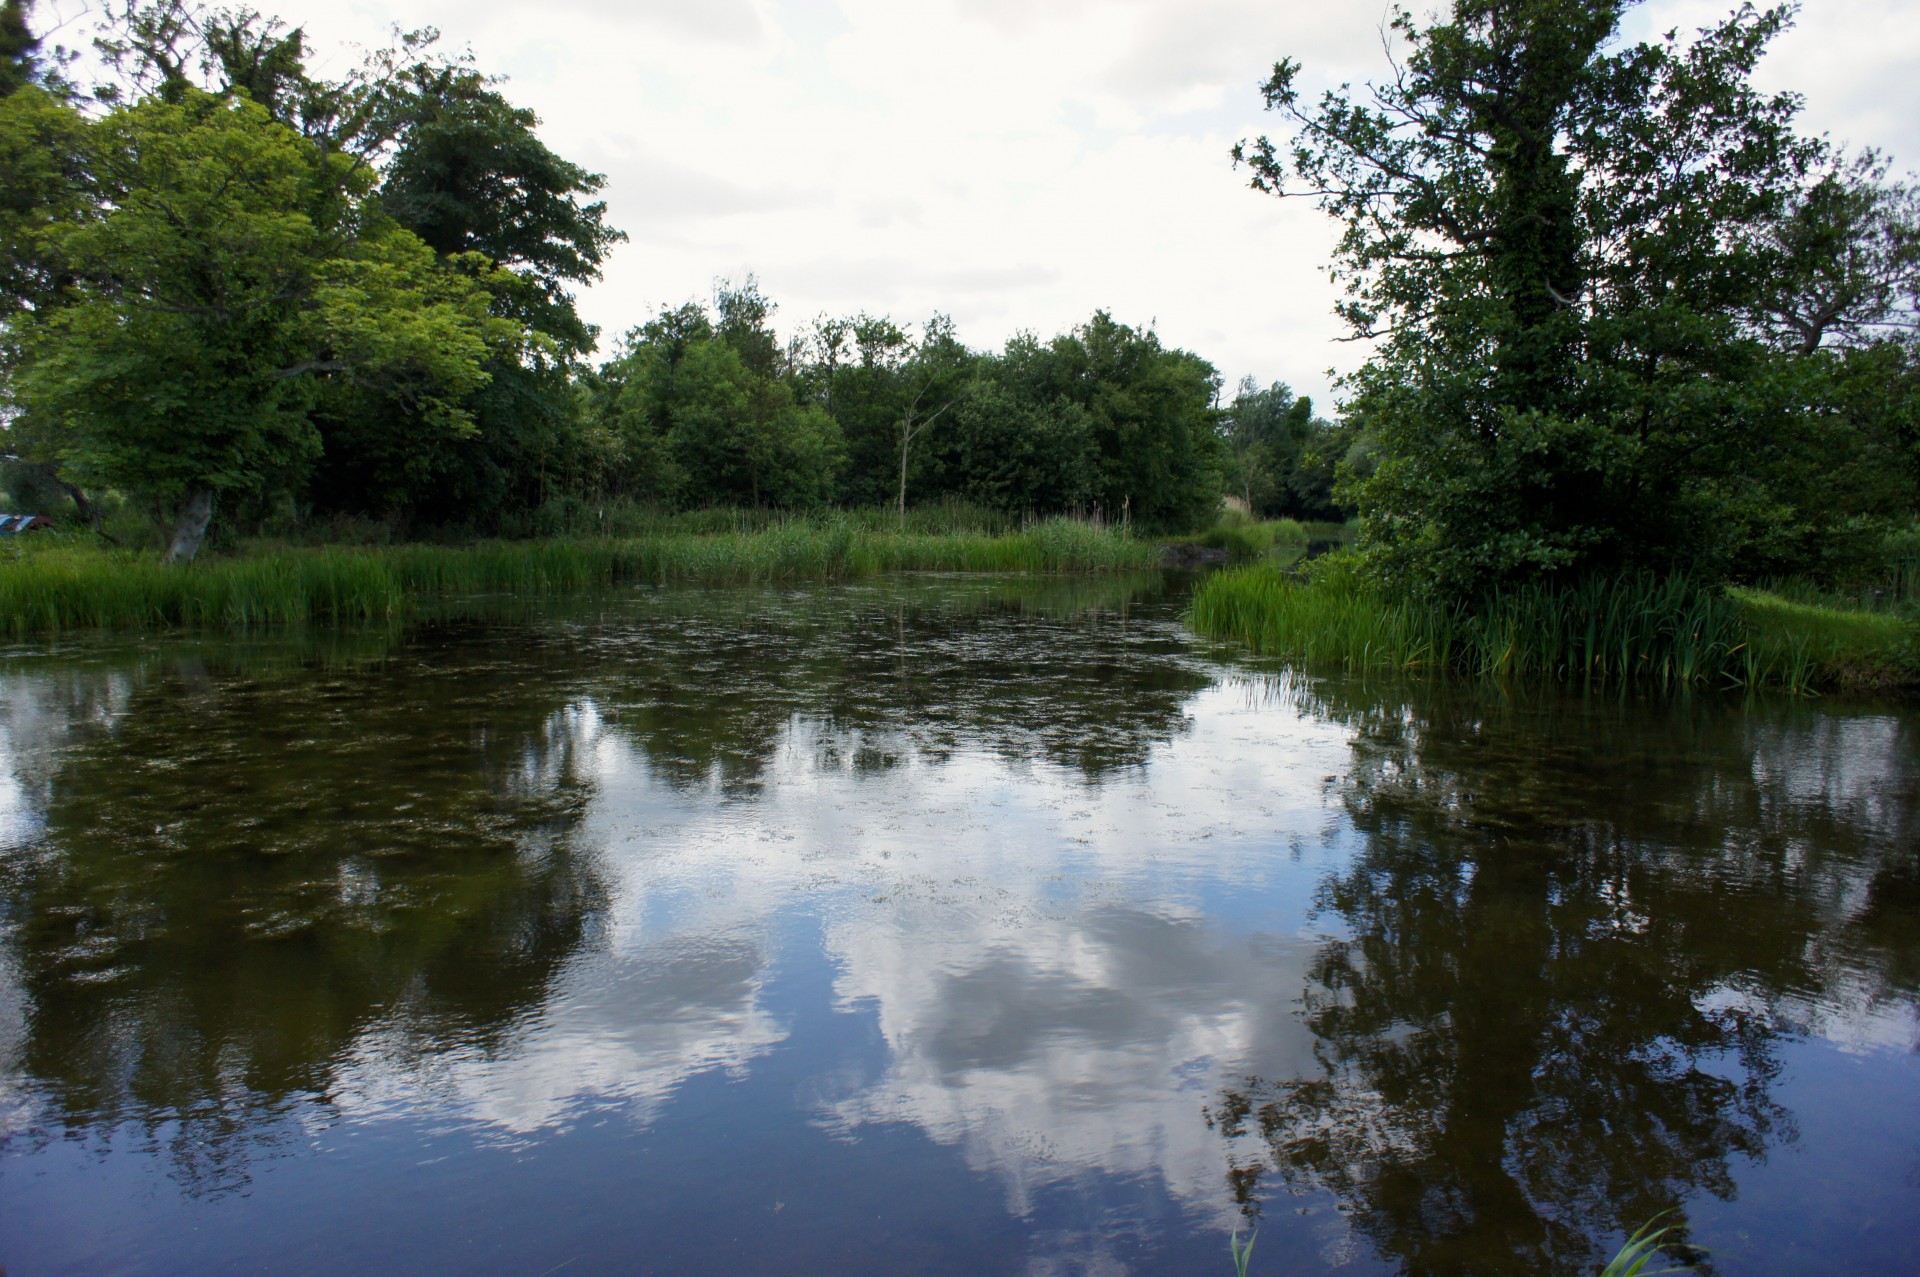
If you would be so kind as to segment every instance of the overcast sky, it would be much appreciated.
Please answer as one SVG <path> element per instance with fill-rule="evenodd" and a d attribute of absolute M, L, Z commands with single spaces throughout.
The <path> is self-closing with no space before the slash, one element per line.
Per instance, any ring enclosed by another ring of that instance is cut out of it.
<path fill-rule="evenodd" d="M 1309 87 L 1379 74 L 1382 4 L 1332 0 L 596 0 L 253 0 L 310 32 L 322 71 L 345 69 L 344 40 L 379 41 L 389 24 L 439 26 L 449 49 L 471 48 L 483 70 L 508 76 L 507 94 L 543 117 L 545 139 L 561 154 L 606 175 L 611 221 L 629 234 L 582 308 L 604 331 L 602 348 L 663 305 L 709 295 L 714 278 L 756 272 L 789 334 L 823 313 L 876 312 L 913 322 L 945 310 L 971 346 L 995 347 L 1022 328 L 1050 336 L 1104 308 L 1212 361 L 1227 379 L 1283 380 L 1326 401 L 1329 368 L 1350 369 L 1362 352 L 1339 341 L 1324 268 L 1333 228 L 1308 202 L 1256 196 L 1227 158 L 1233 141 L 1266 128 L 1257 87 L 1278 56 L 1299 58 Z M 1920 28 L 1910 0 L 1807 0 L 1798 25 L 1768 57 L 1763 82 L 1805 94 L 1807 127 L 1889 152 L 1902 170 L 1920 167 Z M 1629 35 L 1706 25 L 1729 10 L 1724 0 L 1656 0 L 1634 14 Z"/>

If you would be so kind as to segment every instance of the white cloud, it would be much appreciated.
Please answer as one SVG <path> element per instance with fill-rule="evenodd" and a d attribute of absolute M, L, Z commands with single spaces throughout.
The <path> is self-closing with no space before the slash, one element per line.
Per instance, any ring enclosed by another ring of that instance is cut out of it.
<path fill-rule="evenodd" d="M 646 319 L 651 307 L 707 294 L 715 277 L 757 271 L 791 330 L 819 314 L 884 309 L 907 321 L 948 310 L 969 342 L 992 347 L 1020 328 L 1051 334 L 1105 307 L 1213 360 L 1230 383 L 1246 372 L 1325 396 L 1325 369 L 1355 364 L 1362 350 L 1342 342 L 1323 266 L 1334 231 L 1310 206 L 1256 197 L 1226 158 L 1233 141 L 1266 128 L 1256 87 L 1278 56 L 1299 57 L 1309 88 L 1380 72 L 1383 5 L 1275 5 L 1254 0 L 712 0 L 703 3 L 552 0 L 537 12 L 492 0 L 280 0 L 270 7 L 307 26 L 318 44 L 378 38 L 388 25 L 440 25 L 452 47 L 471 46 L 481 67 L 511 75 L 510 95 L 543 115 L 549 140 L 562 154 L 607 173 L 611 219 L 632 234 L 582 308 L 612 336 Z M 1902 169 L 1920 164 L 1920 28 L 1900 0 L 1812 0 L 1761 69 L 1763 83 L 1804 93 L 1809 127 L 1890 152 Z M 1634 33 L 1702 26 L 1727 12 L 1726 0 L 1657 0 L 1632 14 Z"/>

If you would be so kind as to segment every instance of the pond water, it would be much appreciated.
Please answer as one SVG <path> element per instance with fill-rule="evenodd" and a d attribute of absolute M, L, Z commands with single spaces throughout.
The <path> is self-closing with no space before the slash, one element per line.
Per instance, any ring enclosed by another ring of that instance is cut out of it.
<path fill-rule="evenodd" d="M 1251 1273 L 1591 1273 L 1628 1230 L 1664 1211 L 1720 1273 L 1920 1272 L 1920 717 L 1909 707 L 1707 697 L 1667 704 L 1306 677 L 1197 641 L 1179 625 L 1184 586 L 1159 576 L 1068 581 L 927 577 L 795 590 L 655 591 L 306 640 L 73 639 L 0 651 L 0 1261 L 7 1273 L 1232 1274 L 1227 1237 L 1259 1228 Z"/>

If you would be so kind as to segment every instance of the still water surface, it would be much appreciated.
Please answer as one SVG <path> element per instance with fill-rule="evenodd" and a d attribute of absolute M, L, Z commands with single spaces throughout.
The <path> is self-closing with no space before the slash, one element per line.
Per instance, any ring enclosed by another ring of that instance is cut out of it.
<path fill-rule="evenodd" d="M 1675 706 L 1300 677 L 1195 641 L 1178 623 L 1182 587 L 1160 578 L 1057 582 L 935 577 L 799 590 L 658 591 L 381 633 L 263 641 L 85 639 L 0 652 L 0 1262 L 12 1273 L 1229 1274 L 1227 1235 L 1259 1227 L 1253 1273 L 1590 1273 L 1626 1230 L 1666 1209 L 1721 1273 L 1920 1272 L 1920 719 L 1910 707 L 1703 698 Z"/>

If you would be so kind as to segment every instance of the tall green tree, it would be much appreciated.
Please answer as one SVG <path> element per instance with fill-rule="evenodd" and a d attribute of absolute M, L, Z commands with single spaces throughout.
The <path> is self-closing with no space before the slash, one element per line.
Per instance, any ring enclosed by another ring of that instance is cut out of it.
<path fill-rule="evenodd" d="M 785 382 L 756 374 L 734 346 L 721 337 L 694 345 L 675 370 L 667 445 L 677 480 L 677 497 L 683 505 L 729 505 L 815 508 L 831 501 L 842 443 L 838 425 L 817 406 L 797 404 Z"/>
<path fill-rule="evenodd" d="M 765 322 L 773 307 L 762 298 L 743 312 L 742 291 L 723 284 L 716 292 L 715 317 L 697 302 L 663 310 L 655 319 L 628 334 L 622 352 L 584 380 L 588 428 L 603 442 L 610 490 L 621 495 L 679 505 L 732 505 L 814 508 L 832 501 L 844 451 L 839 425 L 821 406 L 797 398 L 790 382 L 760 358 L 777 351 Z"/>
<path fill-rule="evenodd" d="M 464 272 L 486 291 L 491 314 L 518 327 L 528 339 L 491 353 L 484 378 L 462 407 L 473 428 L 453 436 L 430 426 L 419 386 L 407 380 L 330 386 L 316 408 L 323 453 L 306 501 L 319 510 L 367 511 L 397 516 L 404 522 L 492 522 L 506 509 L 535 505 L 557 486 L 578 481 L 589 461 L 571 378 L 597 337 L 576 309 L 573 289 L 597 278 L 607 253 L 624 237 L 606 223 L 600 178 L 557 155 L 539 138 L 537 116 L 513 104 L 466 60 L 435 55 L 436 31 L 405 32 L 334 79 L 312 72 L 305 31 L 247 8 L 198 8 L 186 0 L 118 0 L 96 45 L 112 75 L 97 92 L 110 101 L 149 97 L 176 102 L 193 90 L 251 100 L 326 155 L 341 155 L 372 172 L 383 215 L 431 246 L 444 266 Z"/>
<path fill-rule="evenodd" d="M 1186 529 L 1212 520 L 1222 497 L 1224 456 L 1213 405 L 1219 390 L 1218 373 L 1197 355 L 1163 346 L 1154 333 L 1119 324 L 1107 312 L 1097 312 L 1088 323 L 1054 339 L 1034 370 L 1048 397 L 1076 405 L 1086 413 L 1094 448 L 1093 502 L 1107 518 L 1132 520 L 1152 529 Z"/>
<path fill-rule="evenodd" d="M 944 431 L 941 468 L 944 489 L 951 495 L 992 509 L 1039 514 L 1084 511 L 1093 500 L 1096 460 L 1090 416 L 1082 406 L 1067 399 L 1035 400 L 1025 395 L 1009 364 L 1020 359 L 1024 347 L 1017 338 L 1004 358 L 981 358 Z"/>
<path fill-rule="evenodd" d="M 509 102 L 491 83 L 466 68 L 419 63 L 406 71 L 389 113 L 396 118 L 394 151 L 383 171 L 378 197 L 389 216 L 429 244 L 446 263 L 467 263 L 476 281 L 487 287 L 493 313 L 535 336 L 514 355 L 495 354 L 486 380 L 467 405 L 476 429 L 466 437 L 452 438 L 412 429 L 416 408 L 406 396 L 342 401 L 324 417 L 330 459 L 318 497 L 324 504 L 404 513 L 431 522 L 486 520 L 502 508 L 535 506 L 557 487 L 579 480 L 587 451 L 571 379 L 598 337 L 577 311 L 574 289 L 598 279 L 606 256 L 625 235 L 606 224 L 601 178 L 558 156 L 538 137 L 538 116 Z"/>
<path fill-rule="evenodd" d="M 515 329 L 487 315 L 487 293 L 460 273 L 442 268 L 428 247 L 384 217 L 369 200 L 373 174 L 339 155 L 327 155 L 243 97 L 220 98 L 187 88 L 176 103 L 153 97 L 112 111 L 84 129 L 82 148 L 91 194 L 91 214 L 46 230 L 52 253 L 72 279 L 69 299 L 19 321 L 19 389 L 42 448 L 71 471 L 134 493 L 176 517 L 170 559 L 193 558 L 219 500 L 298 488 L 321 446 L 312 415 L 326 378 L 408 385 L 430 427 L 455 435 L 473 428 L 463 401 L 484 382 L 489 351 L 513 344 Z"/>
<path fill-rule="evenodd" d="M 1265 517 L 1282 513 L 1287 505 L 1288 480 L 1306 443 L 1312 408 L 1310 399 L 1295 396 L 1285 383 L 1276 382 L 1262 389 L 1252 377 L 1243 378 L 1234 399 L 1222 416 L 1230 457 L 1231 485 L 1252 514 Z"/>
<path fill-rule="evenodd" d="M 1292 122 L 1290 143 L 1260 138 L 1235 148 L 1260 191 L 1308 194 L 1345 225 L 1334 265 L 1346 288 L 1339 312 L 1377 353 L 1349 383 L 1350 412 L 1378 446 L 1378 467 L 1350 485 L 1374 568 L 1402 588 L 1457 598 L 1512 578 L 1650 567 L 1733 573 L 1753 549 L 1751 530 L 1807 513 L 1773 462 L 1807 427 L 1805 370 L 1786 365 L 1753 322 L 1797 201 L 1837 165 L 1828 146 L 1793 132 L 1799 98 L 1754 88 L 1753 66 L 1790 19 L 1790 10 L 1744 7 L 1695 37 L 1620 44 L 1617 31 L 1627 4 L 1537 0 L 1459 0 L 1430 24 L 1396 9 L 1390 30 L 1401 51 L 1390 76 L 1359 98 L 1343 89 L 1303 103 L 1297 62 L 1281 61 L 1265 87 L 1267 104 Z"/>

